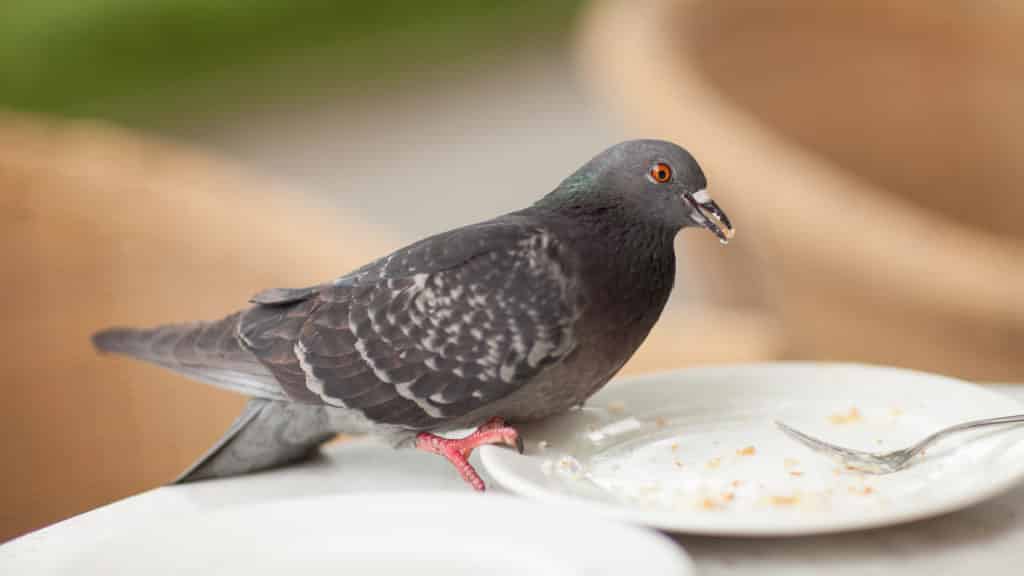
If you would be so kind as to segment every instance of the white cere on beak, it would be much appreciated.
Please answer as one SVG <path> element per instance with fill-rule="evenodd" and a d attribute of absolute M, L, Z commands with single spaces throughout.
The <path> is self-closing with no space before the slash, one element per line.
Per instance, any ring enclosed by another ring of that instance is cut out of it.
<path fill-rule="evenodd" d="M 692 196 L 695 201 L 700 204 L 705 204 L 711 200 L 709 195 L 705 189 L 701 189 L 696 191 Z"/>

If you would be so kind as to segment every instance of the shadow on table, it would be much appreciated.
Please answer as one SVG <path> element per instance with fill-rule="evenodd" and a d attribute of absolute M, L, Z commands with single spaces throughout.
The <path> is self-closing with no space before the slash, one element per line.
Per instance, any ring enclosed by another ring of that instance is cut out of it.
<path fill-rule="evenodd" d="M 433 455 L 411 450 L 395 450 L 368 439 L 357 439 L 326 447 L 320 455 L 300 464 L 239 477 L 204 481 L 190 484 L 164 487 L 160 491 L 174 491 L 193 504 L 209 510 L 268 502 L 361 492 L 384 491 L 451 491 L 468 489 L 446 461 Z"/>

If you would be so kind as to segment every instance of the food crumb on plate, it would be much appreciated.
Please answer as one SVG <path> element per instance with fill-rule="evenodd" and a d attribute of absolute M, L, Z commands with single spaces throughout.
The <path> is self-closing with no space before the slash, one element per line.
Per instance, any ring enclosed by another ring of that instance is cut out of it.
<path fill-rule="evenodd" d="M 706 463 L 706 467 L 710 469 L 715 469 L 719 467 L 721 463 L 721 459 L 716 457 L 717 458 L 713 458 Z"/>
<path fill-rule="evenodd" d="M 748 446 L 736 451 L 737 455 L 744 456 L 751 456 L 755 454 L 756 450 L 754 446 Z"/>
<path fill-rule="evenodd" d="M 673 460 L 673 465 L 677 468 L 682 468 L 685 466 L 684 465 L 680 460 L 676 459 Z"/>
<path fill-rule="evenodd" d="M 734 494 L 730 492 L 726 492 L 721 494 L 718 498 L 712 497 L 705 497 L 699 501 L 700 507 L 706 510 L 714 510 L 721 509 L 734 500 Z"/>
<path fill-rule="evenodd" d="M 578 460 L 571 456 L 565 455 L 560 458 L 557 462 L 556 471 L 567 476 L 574 479 L 582 479 L 585 475 L 585 471 L 583 466 Z"/>
<path fill-rule="evenodd" d="M 624 403 L 616 401 L 607 403 L 607 409 L 609 413 L 616 414 L 621 414 L 625 412 L 626 408 Z"/>
<path fill-rule="evenodd" d="M 784 507 L 791 506 L 798 504 L 800 500 L 799 496 L 794 495 L 792 496 L 774 496 L 770 497 L 769 501 L 772 505 L 780 507 Z"/>
<path fill-rule="evenodd" d="M 671 450 L 674 452 L 678 451 L 679 447 L 680 447 L 678 442 L 673 442 L 670 446 Z"/>
<path fill-rule="evenodd" d="M 785 458 L 783 462 L 784 463 L 784 467 L 788 469 L 793 468 L 799 465 L 799 461 L 795 459 L 791 458 Z"/>
<path fill-rule="evenodd" d="M 852 423 L 862 420 L 862 416 L 858 408 L 851 406 L 850 410 L 844 413 L 837 413 L 830 416 L 829 421 L 833 424 L 839 425 Z"/>
<path fill-rule="evenodd" d="M 802 472 L 798 471 L 790 471 L 789 474 L 794 477 L 800 477 L 804 474 Z"/>
<path fill-rule="evenodd" d="M 851 486 L 847 489 L 850 493 L 855 494 L 869 495 L 875 492 L 874 487 L 866 485 L 864 486 Z"/>
<path fill-rule="evenodd" d="M 667 422 L 665 418 L 659 416 L 655 418 L 655 426 L 658 428 L 664 428 L 667 426 Z"/>

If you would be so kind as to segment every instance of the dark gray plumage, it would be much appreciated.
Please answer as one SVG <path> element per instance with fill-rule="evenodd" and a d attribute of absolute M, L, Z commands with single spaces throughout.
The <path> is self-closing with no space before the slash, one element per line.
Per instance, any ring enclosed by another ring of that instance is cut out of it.
<path fill-rule="evenodd" d="M 722 211 L 707 197 L 705 177 L 690 153 L 667 141 L 627 141 L 601 153 L 530 208 L 422 240 L 328 283 L 301 289 L 271 289 L 253 296 L 250 307 L 216 322 L 168 326 L 147 330 L 111 329 L 93 338 L 99 350 L 124 353 L 253 397 L 251 405 L 216 449 L 194 467 L 196 478 L 244 472 L 295 460 L 336 432 L 380 434 L 399 442 L 419 432 L 467 427 L 497 415 L 513 422 L 545 417 L 584 402 L 623 366 L 654 326 L 671 292 L 675 271 L 673 239 L 683 226 L 704 226 L 725 241 L 732 228 Z M 300 430 L 291 436 L 253 433 L 253 428 Z M 256 457 L 238 458 L 251 443 Z"/>

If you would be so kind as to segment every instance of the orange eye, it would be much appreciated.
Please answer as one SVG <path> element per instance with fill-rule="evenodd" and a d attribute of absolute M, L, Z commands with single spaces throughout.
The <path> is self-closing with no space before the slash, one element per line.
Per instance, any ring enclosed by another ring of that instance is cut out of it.
<path fill-rule="evenodd" d="M 664 163 L 657 163 L 651 167 L 649 174 L 652 180 L 658 183 L 666 183 L 672 178 L 672 171 L 670 166 Z"/>

